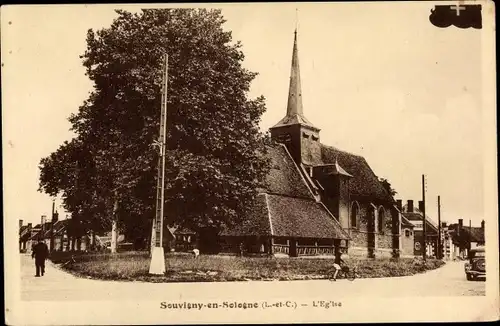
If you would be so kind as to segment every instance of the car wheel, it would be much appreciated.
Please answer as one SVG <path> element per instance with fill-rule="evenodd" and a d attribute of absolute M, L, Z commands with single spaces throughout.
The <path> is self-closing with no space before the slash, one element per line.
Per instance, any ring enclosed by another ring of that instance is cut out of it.
<path fill-rule="evenodd" d="M 466 277 L 468 281 L 472 281 L 473 279 L 472 275 L 470 274 L 466 274 Z"/>

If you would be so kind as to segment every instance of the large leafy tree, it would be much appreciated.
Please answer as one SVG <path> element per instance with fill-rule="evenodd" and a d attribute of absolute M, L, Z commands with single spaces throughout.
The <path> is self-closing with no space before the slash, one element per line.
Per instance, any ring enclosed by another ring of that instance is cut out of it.
<path fill-rule="evenodd" d="M 89 77 L 94 83 L 94 91 L 70 120 L 83 152 L 79 152 L 87 163 L 80 169 L 88 182 L 80 183 L 81 191 L 73 190 L 74 185 L 64 179 L 74 161 L 69 154 L 76 145 L 69 143 L 41 162 L 41 190 L 51 194 L 62 191 L 66 194 L 65 206 L 72 212 L 77 211 L 71 201 L 88 204 L 89 216 L 84 217 L 94 223 L 111 218 L 121 220 L 126 231 L 148 230 L 147 220 L 154 216 L 156 174 L 158 151 L 151 144 L 158 138 L 164 52 L 169 56 L 168 72 L 167 157 L 166 200 L 167 222 L 198 230 L 208 226 L 218 228 L 238 221 L 252 205 L 257 189 L 267 172 L 267 162 L 260 154 L 265 151 L 264 138 L 257 126 L 265 109 L 263 97 L 252 100 L 248 98 L 249 85 L 256 75 L 242 67 L 243 55 L 240 44 L 232 41 L 231 33 L 223 30 L 224 20 L 220 10 L 168 9 L 156 9 L 134 14 L 124 11 L 117 11 L 118 16 L 109 27 L 97 31 L 89 30 L 87 37 L 87 49 L 82 58 Z"/>
<path fill-rule="evenodd" d="M 390 195 L 392 197 L 394 197 L 397 193 L 397 191 L 393 188 L 391 184 L 388 180 L 384 178 L 381 178 L 379 179 L 382 185 Z"/>

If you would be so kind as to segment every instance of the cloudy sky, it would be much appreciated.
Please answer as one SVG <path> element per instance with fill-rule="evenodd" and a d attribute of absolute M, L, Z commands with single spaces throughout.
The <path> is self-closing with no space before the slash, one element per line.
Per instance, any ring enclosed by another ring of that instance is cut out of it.
<path fill-rule="evenodd" d="M 423 2 L 391 4 L 371 3 L 300 4 L 220 5 L 227 20 L 225 28 L 233 31 L 234 40 L 242 40 L 246 67 L 260 74 L 253 83 L 251 96 L 265 95 L 268 109 L 262 120 L 262 128 L 267 129 L 283 117 L 286 111 L 287 92 L 297 7 L 298 11 L 298 40 L 305 116 L 322 130 L 320 136 L 323 143 L 365 156 L 376 175 L 389 179 L 401 199 L 421 200 L 421 174 L 428 177 L 427 194 L 429 214 L 437 220 L 437 195 L 441 195 L 443 220 L 454 222 L 461 217 L 477 226 L 483 217 L 483 115 L 482 32 L 474 29 L 460 30 L 454 27 L 439 29 L 430 24 L 428 19 L 432 4 Z M 83 6 L 2 7 L 2 95 L 3 99 L 4 215 L 9 219 L 39 222 L 41 214 L 50 214 L 51 198 L 37 191 L 40 159 L 50 154 L 65 140 L 72 137 L 67 119 L 87 97 L 92 87 L 78 56 L 85 52 L 86 30 L 107 27 L 116 16 L 111 6 Z M 124 8 L 135 12 L 139 7 L 128 6 Z"/>

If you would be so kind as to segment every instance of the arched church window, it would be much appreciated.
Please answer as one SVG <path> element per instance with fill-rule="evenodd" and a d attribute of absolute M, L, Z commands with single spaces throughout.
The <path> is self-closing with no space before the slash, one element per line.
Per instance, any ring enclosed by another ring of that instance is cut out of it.
<path fill-rule="evenodd" d="M 381 233 L 383 233 L 385 225 L 385 211 L 384 207 L 381 206 L 378 211 L 378 231 Z"/>
<path fill-rule="evenodd" d="M 358 220 L 359 206 L 357 202 L 355 201 L 354 201 L 351 206 L 350 219 L 352 229 L 353 228 L 357 228 L 358 226 Z"/>

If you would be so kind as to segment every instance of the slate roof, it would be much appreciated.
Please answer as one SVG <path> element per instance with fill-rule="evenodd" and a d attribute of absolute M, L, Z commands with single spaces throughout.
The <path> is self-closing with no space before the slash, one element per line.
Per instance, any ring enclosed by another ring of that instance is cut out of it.
<path fill-rule="evenodd" d="M 54 235 L 58 235 L 56 236 L 62 235 L 62 234 L 66 229 L 68 224 L 68 220 L 58 220 L 54 225 Z"/>
<path fill-rule="evenodd" d="M 474 242 L 484 242 L 485 240 L 484 231 L 482 228 L 478 227 L 463 227 L 471 236 L 471 240 Z"/>
<path fill-rule="evenodd" d="M 413 229 L 414 225 L 402 214 L 402 219 L 401 217 L 402 224 L 401 222 L 402 226 L 408 227 L 412 227 Z"/>
<path fill-rule="evenodd" d="M 422 221 L 422 213 L 418 212 L 403 212 L 402 214 L 407 220 L 412 221 Z M 431 230 L 437 233 L 438 231 L 438 227 L 436 223 L 431 219 L 427 215 L 426 220 L 426 231 L 430 231 Z"/>
<path fill-rule="evenodd" d="M 39 237 L 41 232 L 42 232 L 42 226 L 41 224 L 37 224 L 34 228 L 33 226 L 32 233 L 30 239 L 33 240 L 38 240 Z"/>
<path fill-rule="evenodd" d="M 315 199 L 308 187 L 299 171 L 297 166 L 291 157 L 286 148 L 283 144 L 275 144 L 277 145 L 267 147 L 267 155 L 270 159 L 271 167 L 266 180 L 266 188 L 262 191 L 267 193 L 301 198 Z"/>
<path fill-rule="evenodd" d="M 340 226 L 329 213 L 323 205 L 312 200 L 301 199 L 272 195 L 267 195 L 269 215 L 270 216 L 273 235 L 285 237 L 322 238 L 348 239 L 348 235 L 344 232 Z"/>
<path fill-rule="evenodd" d="M 339 224 L 323 205 L 312 200 L 269 194 L 260 194 L 257 199 L 254 210 L 244 219 L 243 223 L 232 228 L 224 230 L 220 235 L 233 236 L 269 236 L 286 237 L 309 238 L 320 238 L 349 239 L 348 235 L 344 232 Z"/>
<path fill-rule="evenodd" d="M 22 226 L 21 227 L 19 230 L 19 234 L 22 235 L 25 233 L 28 228 L 28 226 L 26 225 Z"/>
<path fill-rule="evenodd" d="M 315 158 L 314 165 L 334 164 L 337 162 L 344 170 L 352 176 L 349 182 L 349 188 L 351 196 L 356 196 L 385 201 L 394 202 L 392 196 L 388 193 L 370 167 L 364 157 L 343 151 L 333 147 L 321 144 L 321 158 Z"/>
<path fill-rule="evenodd" d="M 455 243 L 461 243 L 459 242 L 469 241 L 469 237 L 470 235 L 470 240 L 474 242 L 480 242 L 484 243 L 485 242 L 485 238 L 484 231 L 481 227 L 476 227 L 462 226 L 462 236 L 459 237 L 457 232 L 458 228 L 458 224 L 453 224 L 449 225 L 449 229 L 451 229 L 450 233 Z"/>
<path fill-rule="evenodd" d="M 224 229 L 221 233 L 221 235 L 230 236 L 249 236 L 253 235 L 268 236 L 272 235 L 271 230 L 270 219 L 269 215 L 270 213 L 267 206 L 267 198 L 265 193 L 262 193 L 257 196 L 255 203 L 252 206 L 252 210 L 243 220 L 241 224 L 233 226 L 229 228 Z"/>
<path fill-rule="evenodd" d="M 29 239 L 30 238 L 32 229 L 27 227 L 29 226 L 27 225 L 20 227 L 19 234 L 20 240 L 25 241 Z"/>
<path fill-rule="evenodd" d="M 266 188 L 259 194 L 251 211 L 243 220 L 241 224 L 221 231 L 221 235 L 235 236 L 256 235 L 266 235 L 311 238 L 325 238 L 348 239 L 348 235 L 344 232 L 339 224 L 322 203 L 317 202 L 297 166 L 283 144 L 277 144 L 267 148 L 267 154 L 271 161 L 271 168 L 266 181 Z"/>
<path fill-rule="evenodd" d="M 294 115 L 287 115 L 283 118 L 275 125 L 270 129 L 285 126 L 297 124 L 304 125 L 316 130 L 320 129 L 316 127 L 302 114 L 296 114 Z"/>

